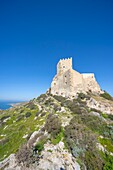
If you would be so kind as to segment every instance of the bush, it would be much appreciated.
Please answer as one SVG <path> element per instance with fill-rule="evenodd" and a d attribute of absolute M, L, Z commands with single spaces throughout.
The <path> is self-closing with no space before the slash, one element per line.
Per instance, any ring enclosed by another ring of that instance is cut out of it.
<path fill-rule="evenodd" d="M 68 145 L 70 150 L 72 150 L 75 145 L 79 148 L 83 149 L 84 150 L 88 148 L 92 147 L 96 145 L 96 138 L 97 138 L 95 134 L 94 134 L 84 125 L 76 122 L 76 118 L 74 118 L 70 121 L 70 125 L 66 126 L 65 129 L 65 133 L 64 131 L 66 142 L 67 140 Z"/>
<path fill-rule="evenodd" d="M 2 122 L 6 119 L 10 117 L 8 114 L 7 116 L 3 116 L 0 120 Z"/>
<path fill-rule="evenodd" d="M 45 100 L 47 96 L 46 94 L 42 94 L 36 99 L 40 102 L 41 102 Z"/>
<path fill-rule="evenodd" d="M 32 102 L 30 102 L 27 104 L 27 108 L 31 108 L 29 109 L 34 110 L 36 109 L 36 105 Z"/>
<path fill-rule="evenodd" d="M 90 100 L 90 96 L 83 93 L 79 93 L 78 96 L 78 98 L 83 100 L 84 99 Z"/>
<path fill-rule="evenodd" d="M 31 112 L 26 112 L 25 117 L 27 118 L 31 116 Z"/>
<path fill-rule="evenodd" d="M 77 157 L 81 157 L 79 156 L 84 153 L 85 150 L 81 148 L 79 148 L 79 147 L 75 145 L 74 147 L 73 145 L 72 151 L 72 155 L 77 158 Z"/>
<path fill-rule="evenodd" d="M 65 129 L 64 133 L 65 137 L 65 140 L 67 144 L 69 150 L 72 152 L 73 156 L 74 156 L 82 160 L 83 164 L 84 163 L 88 170 L 102 170 L 103 165 L 103 161 L 100 156 L 96 148 L 97 138 L 96 134 L 95 134 L 81 122 L 79 122 L 75 119 L 77 118 L 75 117 L 70 121 L 70 125 L 66 126 Z"/>
<path fill-rule="evenodd" d="M 44 149 L 44 143 L 40 142 L 38 142 L 35 147 L 35 149 L 37 149 L 39 153 Z"/>
<path fill-rule="evenodd" d="M 16 120 L 16 122 L 17 122 L 23 119 L 24 117 L 24 115 L 19 115 Z"/>
<path fill-rule="evenodd" d="M 109 119 L 113 120 L 113 115 L 109 114 L 110 115 L 107 115 Z"/>
<path fill-rule="evenodd" d="M 113 156 L 106 154 L 106 162 L 104 166 L 103 170 L 113 170 Z"/>
<path fill-rule="evenodd" d="M 107 126 L 106 122 L 102 121 L 103 120 L 98 117 L 93 115 L 85 114 L 81 114 L 83 115 L 76 115 L 75 120 L 77 122 L 85 125 L 90 129 L 95 132 L 97 132 L 101 135 L 104 135 L 104 132 L 109 132 L 109 128 Z"/>
<path fill-rule="evenodd" d="M 55 137 L 60 131 L 61 129 L 61 122 L 57 115 L 51 114 L 49 114 L 46 121 L 45 125 L 45 129 L 46 131 L 47 129 L 48 133 L 52 133 L 50 134 Z"/>
<path fill-rule="evenodd" d="M 38 117 L 40 113 L 41 112 L 36 112 L 35 116 L 36 115 Z"/>
<path fill-rule="evenodd" d="M 113 97 L 105 91 L 102 95 L 101 93 L 100 96 L 108 100 L 109 100 L 113 101 Z"/>
<path fill-rule="evenodd" d="M 39 161 L 39 159 L 38 154 L 36 158 L 36 156 L 33 156 L 33 150 L 28 148 L 26 144 L 24 144 L 19 150 L 16 155 L 17 162 L 20 164 L 21 162 L 25 167 L 29 167 L 30 165 L 31 164 L 32 164 Z"/>
<path fill-rule="evenodd" d="M 35 150 L 38 150 L 39 155 L 44 148 L 44 144 L 46 143 L 47 139 L 47 137 L 43 135 L 39 138 L 39 141 L 38 142 L 35 146 Z"/>
<path fill-rule="evenodd" d="M 62 103 L 65 103 L 63 102 L 67 99 L 65 97 L 54 95 L 53 97 L 57 100 Z"/>
<path fill-rule="evenodd" d="M 42 112 L 41 114 L 41 118 L 42 117 L 46 115 L 46 112 Z"/>
<path fill-rule="evenodd" d="M 51 139 L 51 143 L 55 145 L 59 143 L 62 139 L 64 136 L 64 129 L 62 127 L 60 133 L 53 138 Z"/>

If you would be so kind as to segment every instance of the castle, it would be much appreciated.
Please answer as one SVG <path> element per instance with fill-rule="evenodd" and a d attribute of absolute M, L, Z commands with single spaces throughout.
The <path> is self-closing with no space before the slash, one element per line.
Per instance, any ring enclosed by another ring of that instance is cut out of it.
<path fill-rule="evenodd" d="M 77 93 L 82 92 L 90 92 L 98 94 L 102 92 L 101 91 L 99 84 L 97 82 L 93 73 L 87 74 L 88 73 L 82 74 L 81 74 L 78 72 L 74 70 L 73 71 L 72 64 L 72 58 L 68 58 L 70 59 L 63 59 L 58 62 L 57 67 L 57 73 L 53 79 L 52 83 L 51 84 L 51 94 L 56 95 L 61 95 L 65 97 L 74 96 L 72 97 L 76 96 Z"/>

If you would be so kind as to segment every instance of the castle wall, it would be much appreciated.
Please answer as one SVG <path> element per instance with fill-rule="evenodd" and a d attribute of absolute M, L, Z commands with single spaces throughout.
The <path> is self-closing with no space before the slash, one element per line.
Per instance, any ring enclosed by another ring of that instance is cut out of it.
<path fill-rule="evenodd" d="M 99 93 L 101 92 L 100 87 L 96 81 L 95 78 L 94 74 L 81 74 L 78 72 L 72 69 L 72 58 L 70 59 L 66 59 L 60 60 L 58 64 L 57 65 L 57 74 L 54 78 L 51 84 L 51 93 L 54 95 L 61 95 L 66 97 L 70 96 L 74 96 L 78 93 L 76 92 L 87 92 L 89 91 L 95 93 Z"/>
<path fill-rule="evenodd" d="M 89 91 L 95 93 L 96 92 L 97 93 L 101 93 L 101 91 L 100 87 L 97 82 L 93 73 L 88 74 L 86 73 L 84 74 L 82 74 L 84 81 L 84 83 L 85 91 Z"/>

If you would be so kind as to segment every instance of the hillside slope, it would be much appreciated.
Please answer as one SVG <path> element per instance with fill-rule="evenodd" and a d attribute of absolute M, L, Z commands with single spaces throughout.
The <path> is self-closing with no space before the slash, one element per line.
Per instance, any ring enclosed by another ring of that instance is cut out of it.
<path fill-rule="evenodd" d="M 107 170 L 108 168 L 113 169 L 113 113 L 112 111 L 113 107 L 113 103 L 112 99 L 109 100 L 99 96 L 91 94 L 84 94 L 80 93 L 77 99 L 73 99 L 65 98 L 61 96 L 55 96 L 48 94 L 44 94 L 35 99 L 34 99 L 27 103 L 21 104 L 10 109 L 4 111 L 0 111 L 0 158 L 1 162 L 0 165 L 0 169 L 10 170 L 10 168 L 15 169 L 22 170 L 26 169 L 31 170 L 39 169 L 40 170 L 47 170 L 45 169 L 54 170 L 52 169 L 59 170 L 72 170 L 86 169 L 91 170 Z"/>

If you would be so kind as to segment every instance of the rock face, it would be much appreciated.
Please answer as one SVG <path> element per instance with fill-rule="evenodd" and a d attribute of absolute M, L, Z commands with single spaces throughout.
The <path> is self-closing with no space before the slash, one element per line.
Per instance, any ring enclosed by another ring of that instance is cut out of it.
<path fill-rule="evenodd" d="M 38 169 L 43 170 L 49 170 L 47 169 L 52 170 L 80 170 L 80 166 L 76 161 L 76 160 L 72 155 L 72 154 L 68 152 L 68 151 L 64 149 L 64 144 L 63 142 L 59 142 L 58 144 L 54 146 L 55 145 L 49 144 L 50 143 L 45 144 L 44 149 L 44 151 L 42 151 L 43 160 L 42 158 L 39 162 L 39 164 Z"/>
<path fill-rule="evenodd" d="M 40 159 L 38 164 L 29 165 L 29 167 L 25 167 L 21 164 L 18 166 L 16 159 L 14 154 L 11 155 L 0 164 L 0 168 L 4 168 L 4 170 L 80 170 L 80 166 L 76 161 L 76 160 L 72 155 L 72 154 L 68 152 L 68 151 L 64 149 L 64 143 L 60 141 L 57 145 L 55 145 L 48 143 L 44 145 L 44 149 L 41 154 L 41 159 Z"/>
<path fill-rule="evenodd" d="M 87 105 L 89 108 L 93 108 L 97 110 L 99 110 L 104 113 L 111 114 L 113 115 L 113 102 L 111 101 L 105 100 L 107 99 L 102 100 L 101 98 L 97 96 L 97 99 L 91 98 L 89 98 L 91 99 L 87 101 Z"/>
<path fill-rule="evenodd" d="M 88 73 L 82 74 L 72 69 L 72 58 L 69 59 L 64 59 L 59 61 L 57 65 L 57 76 L 56 74 L 51 84 L 51 94 L 56 95 L 61 95 L 65 97 L 74 96 L 76 96 L 77 92 L 88 92 L 88 91 L 93 93 L 97 93 L 98 94 L 102 92 L 99 85 L 98 84 L 93 73 L 87 74 Z"/>

